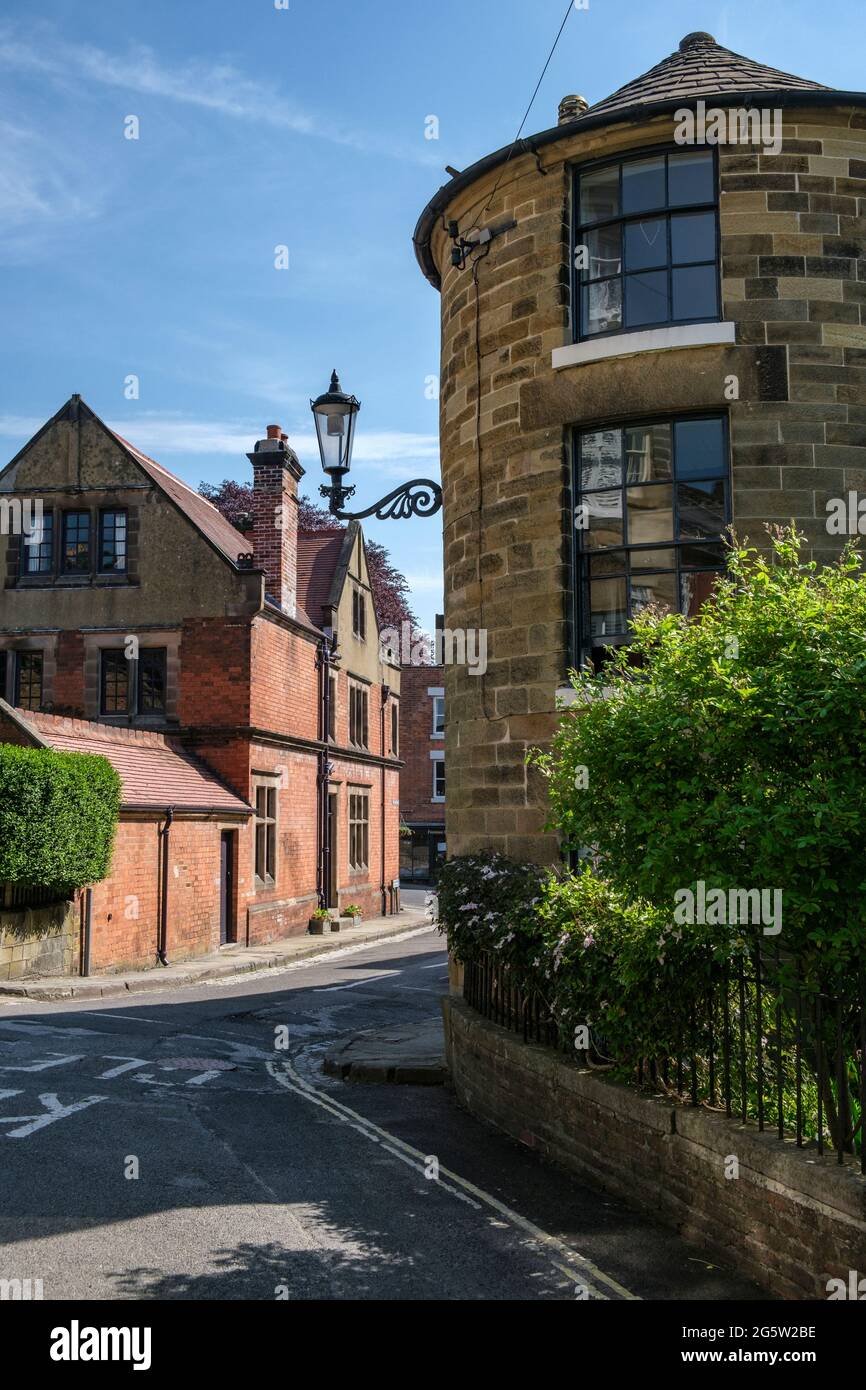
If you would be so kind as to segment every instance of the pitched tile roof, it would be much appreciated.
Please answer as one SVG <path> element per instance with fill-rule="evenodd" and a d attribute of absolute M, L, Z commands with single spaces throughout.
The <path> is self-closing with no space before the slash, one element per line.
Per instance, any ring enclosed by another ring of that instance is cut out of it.
<path fill-rule="evenodd" d="M 334 576 L 340 557 L 346 532 L 341 528 L 333 531 L 300 532 L 298 538 L 297 573 L 297 602 L 315 625 L 320 626 L 323 621 L 323 607 L 329 603 Z"/>
<path fill-rule="evenodd" d="M 711 97 L 723 93 L 793 90 L 819 91 L 828 89 L 820 84 L 768 67 L 720 46 L 709 33 L 695 31 L 681 41 L 678 49 L 644 74 L 631 81 L 606 98 L 591 106 L 587 114 L 594 115 L 681 98 Z"/>
<path fill-rule="evenodd" d="M 239 553 L 249 553 L 251 548 L 249 540 L 230 523 L 215 506 L 184 482 L 114 431 L 109 431 L 135 459 L 159 487 L 167 493 L 188 518 L 233 564 L 237 563 Z"/>
<path fill-rule="evenodd" d="M 41 742 L 59 751 L 97 754 L 107 758 L 122 779 L 122 807 L 163 810 L 170 805 L 177 810 L 210 810 L 235 814 L 251 814 L 252 808 L 221 782 L 209 768 L 165 735 L 155 732 L 115 727 L 83 720 L 15 709 L 14 716 L 19 727 L 25 726 Z"/>

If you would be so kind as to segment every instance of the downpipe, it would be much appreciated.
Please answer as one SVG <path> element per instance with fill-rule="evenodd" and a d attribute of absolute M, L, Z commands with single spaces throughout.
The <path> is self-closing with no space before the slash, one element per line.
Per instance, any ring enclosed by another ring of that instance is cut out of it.
<path fill-rule="evenodd" d="M 157 957 L 162 966 L 167 967 L 169 963 L 167 956 L 168 914 L 168 891 L 170 860 L 170 833 L 174 817 L 174 807 L 167 807 L 164 826 L 159 831 L 161 845 L 161 896 L 160 917 L 158 930 Z"/>

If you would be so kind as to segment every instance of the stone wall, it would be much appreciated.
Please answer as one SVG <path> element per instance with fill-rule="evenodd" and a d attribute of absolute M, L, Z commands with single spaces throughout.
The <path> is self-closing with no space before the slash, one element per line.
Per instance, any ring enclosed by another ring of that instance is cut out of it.
<path fill-rule="evenodd" d="M 471 1010 L 459 997 L 443 999 L 448 1065 L 459 1102 L 471 1112 L 572 1173 L 651 1215 L 780 1297 L 825 1299 L 829 1278 L 848 1280 L 849 1270 L 866 1270 L 866 1181 L 853 1166 L 838 1167 L 832 1159 L 703 1110 L 648 1096 L 578 1067 L 550 1049 L 527 1043 Z M 738 1164 L 738 1177 L 725 1177 L 734 1157 Z"/>
<path fill-rule="evenodd" d="M 45 906 L 15 909 L 0 909 L 0 980 L 18 980 L 40 976 L 77 974 L 79 967 L 80 925 L 78 904 L 71 902 L 61 902 Z"/>
<path fill-rule="evenodd" d="M 761 542 L 764 522 L 796 519 L 817 556 L 828 559 L 842 542 L 825 531 L 825 501 L 866 485 L 866 112 L 853 107 L 785 108 L 782 151 L 774 157 L 740 146 L 719 152 L 724 318 L 735 325 L 734 343 L 629 354 L 628 333 L 607 342 L 621 344 L 621 356 L 554 370 L 551 354 L 572 340 L 569 322 L 570 203 L 572 170 L 587 161 L 673 145 L 672 115 L 581 131 L 566 126 L 559 141 L 486 172 L 456 194 L 430 242 L 441 277 L 442 343 L 440 408 L 446 584 L 446 627 L 488 629 L 488 671 L 482 679 L 455 665 L 446 669 L 449 851 L 462 854 L 489 845 L 521 858 L 549 860 L 558 856 L 556 837 L 544 833 L 544 784 L 523 762 L 527 747 L 547 741 L 555 724 L 555 696 L 573 659 L 570 629 L 572 510 L 569 455 L 572 428 L 707 410 L 726 411 L 730 417 L 734 520 L 740 533 Z M 474 226 L 517 221 L 464 271 L 451 266 L 446 222 L 455 217 L 470 238 Z M 725 399 L 725 382 L 737 376 L 739 399 Z"/>

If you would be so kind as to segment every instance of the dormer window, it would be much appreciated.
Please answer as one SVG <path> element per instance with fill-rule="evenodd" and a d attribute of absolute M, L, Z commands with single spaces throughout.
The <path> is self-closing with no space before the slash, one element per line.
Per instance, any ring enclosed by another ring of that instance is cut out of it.
<path fill-rule="evenodd" d="M 353 588 L 352 594 L 353 614 L 353 634 L 360 640 L 366 640 L 366 598 L 364 592 L 357 588 Z"/>
<path fill-rule="evenodd" d="M 719 318 L 718 198 L 714 151 L 703 149 L 689 149 L 639 156 L 578 171 L 575 178 L 575 224 L 573 270 L 574 337 L 579 340 L 661 325 L 713 321 Z"/>

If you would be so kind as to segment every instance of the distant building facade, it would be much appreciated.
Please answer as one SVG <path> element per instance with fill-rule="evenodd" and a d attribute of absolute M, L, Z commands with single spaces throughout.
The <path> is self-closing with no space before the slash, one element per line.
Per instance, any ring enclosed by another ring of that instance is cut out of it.
<path fill-rule="evenodd" d="M 0 726 L 0 740 L 103 752 L 122 774 L 123 809 L 111 877 L 95 889 L 91 957 L 94 970 L 153 965 L 160 945 L 170 960 L 193 956 L 232 942 L 259 944 L 304 931 L 313 908 L 357 903 L 368 917 L 399 909 L 399 667 L 382 656 L 361 527 L 307 535 L 298 531 L 298 484 L 304 471 L 277 425 L 252 450 L 254 514 L 243 534 L 187 485 L 110 430 L 78 397 L 73 397 L 0 473 L 0 503 L 37 501 L 43 510 L 39 535 L 0 533 Z"/>
<path fill-rule="evenodd" d="M 434 883 L 446 853 L 445 826 L 446 819 L 445 702 L 444 667 L 440 665 L 404 665 L 401 674 L 400 725 L 400 753 L 403 763 L 400 780 L 401 828 L 400 851 L 400 884 Z"/>

